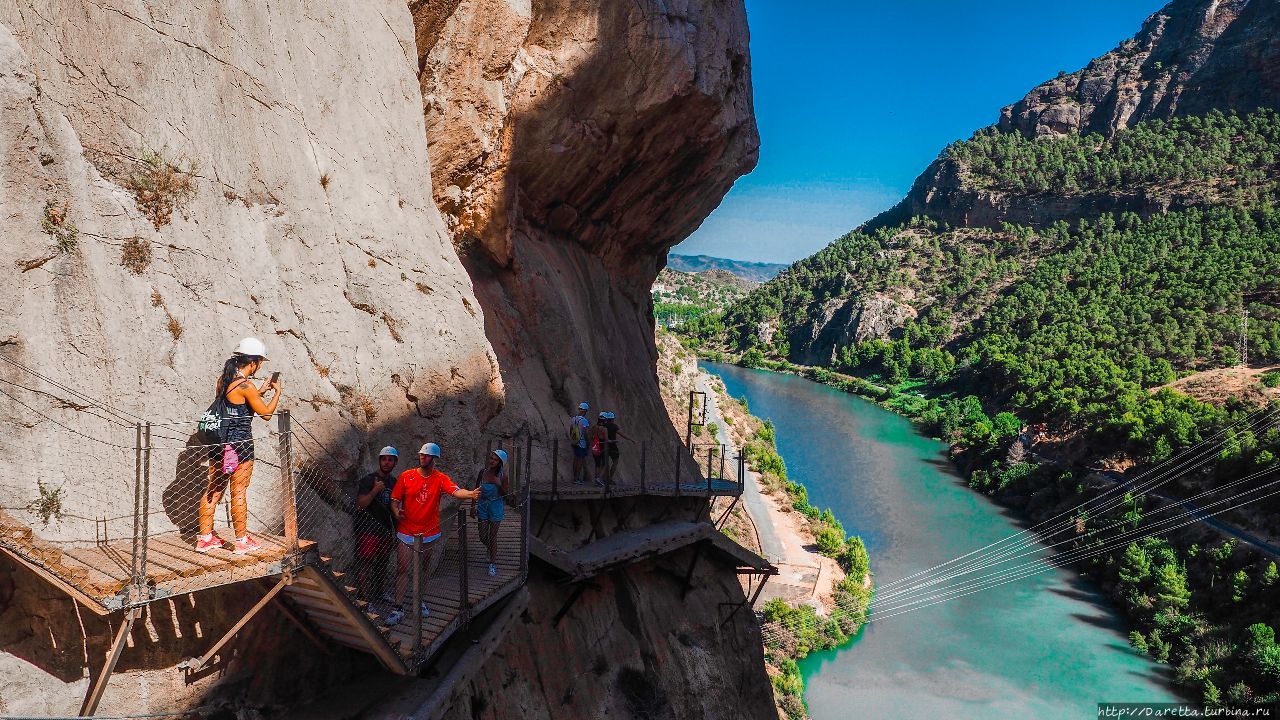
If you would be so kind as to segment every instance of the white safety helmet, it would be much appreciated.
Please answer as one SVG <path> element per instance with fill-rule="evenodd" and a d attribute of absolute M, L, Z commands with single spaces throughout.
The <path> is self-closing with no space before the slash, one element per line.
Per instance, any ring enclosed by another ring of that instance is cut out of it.
<path fill-rule="evenodd" d="M 252 337 L 246 337 L 241 340 L 234 351 L 237 355 L 254 356 L 267 359 L 265 344 L 259 339 Z"/>
<path fill-rule="evenodd" d="M 493 454 L 499 458 L 504 464 L 507 462 L 508 458 L 506 451 L 501 449 L 493 450 Z"/>
<path fill-rule="evenodd" d="M 439 445 L 435 443 L 425 443 L 420 449 L 419 454 L 431 456 L 438 458 L 441 456 L 441 450 Z"/>
<path fill-rule="evenodd" d="M 394 457 L 398 458 L 398 452 L 396 448 L 392 446 L 386 446 L 379 452 L 379 457 L 388 456 Z"/>

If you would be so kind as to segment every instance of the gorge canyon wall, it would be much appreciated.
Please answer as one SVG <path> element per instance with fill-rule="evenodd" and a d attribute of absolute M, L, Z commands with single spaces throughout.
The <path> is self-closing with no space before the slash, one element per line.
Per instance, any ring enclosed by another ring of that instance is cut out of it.
<path fill-rule="evenodd" d="M 617 410 L 634 435 L 676 440 L 657 391 L 648 289 L 670 247 L 694 229 L 756 157 L 745 12 L 740 1 L 601 3 L 366 0 L 325 4 L 185 4 L 150 0 L 24 0 L 0 4 L 0 261 L 12 276 L 0 291 L 0 344 L 5 355 L 91 396 L 94 403 L 66 403 L 63 391 L 11 365 L 0 366 L 5 415 L 19 420 L 0 433 L 0 506 L 21 509 L 40 499 L 33 474 L 52 487 L 74 487 L 79 510 L 39 530 L 55 540 L 83 538 L 98 515 L 128 513 L 132 420 L 172 419 L 157 467 L 166 483 L 180 479 L 179 455 L 223 361 L 240 336 L 257 335 L 269 345 L 270 369 L 283 371 L 287 406 L 333 453 L 335 483 L 370 465 L 377 447 L 438 440 L 446 447 L 445 470 L 460 474 L 480 438 L 497 433 L 561 434 L 564 417 L 580 398 Z M 82 623 L 72 602 L 55 600 L 25 569 L 5 566 L 0 581 L 0 713 L 67 713 L 84 693 L 86 669 L 111 621 Z M 306 646 L 288 632 L 256 639 L 253 663 L 186 687 L 173 667 L 182 652 L 161 629 L 147 652 L 130 650 L 104 701 L 104 711 L 134 712 L 216 699 L 247 710 L 294 702 L 308 688 L 368 669 L 367 658 L 342 656 L 315 667 Z M 743 624 L 688 645 L 689 632 L 667 624 L 679 601 L 627 612 L 626 594 L 643 593 L 653 572 L 639 569 L 613 579 L 622 589 L 592 603 L 582 622 L 606 631 L 619 611 L 655 651 L 646 659 L 715 655 L 728 677 L 764 687 L 696 710 L 671 702 L 671 716 L 750 716 L 771 707 L 758 651 L 741 651 Z M 240 600 L 224 590 L 192 596 L 220 609 L 174 606 L 174 627 L 228 628 Z M 691 596 L 688 618 L 711 620 L 717 603 L 742 599 L 733 578 L 712 566 L 701 571 L 712 590 Z M 645 682 L 677 699 L 681 662 L 664 662 Z M 511 642 L 544 643 L 553 631 L 534 623 Z M 84 457 L 87 443 L 97 451 L 91 480 L 69 458 Z M 251 503 L 270 503 L 261 489 L 251 489 Z M 530 709 L 549 717 L 559 705 Z"/>

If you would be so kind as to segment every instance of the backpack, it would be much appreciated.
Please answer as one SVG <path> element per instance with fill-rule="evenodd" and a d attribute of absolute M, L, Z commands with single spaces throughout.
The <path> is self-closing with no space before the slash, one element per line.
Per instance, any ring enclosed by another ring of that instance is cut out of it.
<path fill-rule="evenodd" d="M 197 423 L 197 440 L 202 444 L 209 445 L 224 444 L 226 436 L 224 422 L 226 415 L 226 391 L 220 391 L 216 398 L 200 417 Z"/>
<path fill-rule="evenodd" d="M 597 457 L 601 455 L 603 451 L 602 443 L 598 436 L 593 439 L 590 448 L 591 454 Z"/>
<path fill-rule="evenodd" d="M 569 437 L 574 444 L 577 444 L 581 438 L 580 435 L 580 428 L 575 415 L 571 420 L 569 431 Z"/>
<path fill-rule="evenodd" d="M 211 445 L 224 443 L 225 437 L 225 431 L 223 427 L 223 422 L 226 407 L 225 394 L 220 392 L 218 397 L 204 412 L 200 417 L 197 424 L 197 440 L 202 444 Z"/>

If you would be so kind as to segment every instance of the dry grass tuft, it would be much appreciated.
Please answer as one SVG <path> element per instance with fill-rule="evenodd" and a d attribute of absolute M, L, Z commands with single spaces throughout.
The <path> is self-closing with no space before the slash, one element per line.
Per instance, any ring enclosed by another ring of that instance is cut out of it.
<path fill-rule="evenodd" d="M 125 241 L 122 248 L 120 264 L 135 275 L 141 275 L 149 266 L 152 260 L 152 251 L 150 243 L 136 237 Z"/>
<path fill-rule="evenodd" d="M 196 168 L 193 162 L 174 164 L 164 159 L 159 153 L 144 149 L 143 157 L 136 170 L 124 178 L 124 187 L 133 194 L 137 207 L 152 223 L 157 230 L 170 222 L 174 211 L 183 207 L 194 197 L 196 190 L 194 179 Z"/>
<path fill-rule="evenodd" d="M 42 230 L 53 239 L 60 253 L 68 254 L 74 251 L 78 242 L 78 229 L 67 220 L 69 204 L 64 202 L 60 208 L 52 201 L 47 201 L 44 208 L 44 212 L 41 224 Z"/>

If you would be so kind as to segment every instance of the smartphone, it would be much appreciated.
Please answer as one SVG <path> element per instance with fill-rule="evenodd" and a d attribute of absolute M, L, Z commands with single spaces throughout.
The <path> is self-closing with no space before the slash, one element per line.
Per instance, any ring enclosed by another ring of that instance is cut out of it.
<path fill-rule="evenodd" d="M 270 382 L 274 384 L 278 382 L 280 378 L 281 372 L 277 371 L 273 372 L 270 378 Z"/>

